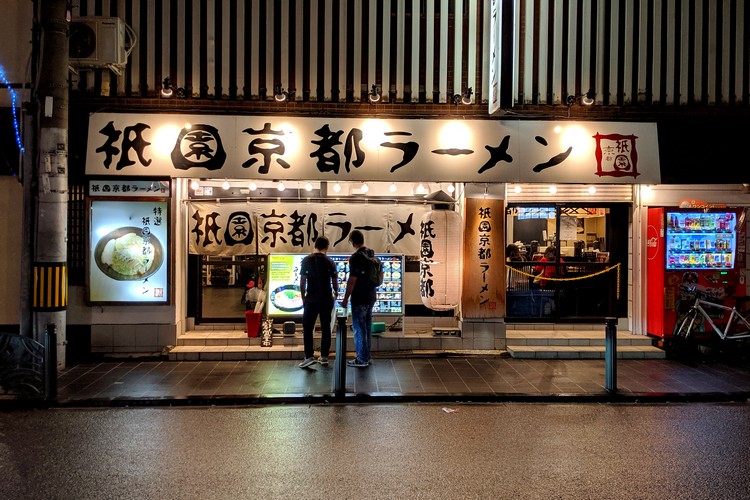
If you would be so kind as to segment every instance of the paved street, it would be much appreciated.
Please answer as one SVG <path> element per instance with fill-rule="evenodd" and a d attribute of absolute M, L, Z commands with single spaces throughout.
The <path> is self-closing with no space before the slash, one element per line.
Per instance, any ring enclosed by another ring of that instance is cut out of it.
<path fill-rule="evenodd" d="M 258 498 L 746 498 L 750 487 L 750 404 L 698 404 L 649 405 L 553 404 L 496 404 L 316 405 L 312 406 L 65 409 L 10 411 L 0 413 L 0 472 L 3 478 L 0 495 L 7 499 L 200 498 L 230 499 Z"/>

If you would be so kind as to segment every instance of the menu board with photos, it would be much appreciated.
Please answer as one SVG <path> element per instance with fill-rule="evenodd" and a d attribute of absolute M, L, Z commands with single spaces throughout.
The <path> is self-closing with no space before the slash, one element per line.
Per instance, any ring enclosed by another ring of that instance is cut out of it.
<path fill-rule="evenodd" d="M 270 254 L 268 260 L 268 266 L 269 272 L 267 289 L 268 293 L 267 308 L 267 315 L 274 317 L 287 317 L 302 316 L 303 306 L 299 287 L 300 279 L 301 263 L 306 254 Z M 373 309 L 373 314 L 386 315 L 403 315 L 403 276 L 404 264 L 403 255 L 389 254 L 376 254 L 382 263 L 384 277 L 382 285 L 376 291 L 377 299 Z M 345 293 L 349 270 L 348 263 L 350 255 L 327 254 L 336 263 L 339 289 L 337 303 L 341 302 Z M 344 315 L 344 310 L 339 306 L 337 310 L 337 315 Z"/>

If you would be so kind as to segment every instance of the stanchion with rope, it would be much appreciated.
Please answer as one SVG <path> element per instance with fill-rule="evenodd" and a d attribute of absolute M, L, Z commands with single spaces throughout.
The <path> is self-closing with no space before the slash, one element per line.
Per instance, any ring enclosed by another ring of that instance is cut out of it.
<path fill-rule="evenodd" d="M 546 281 L 561 282 L 574 281 L 578 281 L 598 276 L 614 270 L 616 271 L 616 298 L 620 299 L 620 270 L 621 264 L 618 263 L 607 268 L 587 275 L 565 278 L 549 277 L 545 276 L 542 278 Z M 530 278 L 536 278 L 540 275 L 525 272 L 511 266 L 507 266 L 510 271 Z"/>

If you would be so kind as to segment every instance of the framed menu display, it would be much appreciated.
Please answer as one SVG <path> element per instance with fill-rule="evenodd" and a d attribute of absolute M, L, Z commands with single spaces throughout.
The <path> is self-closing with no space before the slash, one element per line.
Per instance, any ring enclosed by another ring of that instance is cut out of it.
<path fill-rule="evenodd" d="M 90 302 L 123 303 L 150 303 L 165 304 L 169 302 L 168 285 L 169 251 L 168 202 L 163 200 L 135 201 L 95 200 L 90 203 L 90 232 L 88 289 Z"/>

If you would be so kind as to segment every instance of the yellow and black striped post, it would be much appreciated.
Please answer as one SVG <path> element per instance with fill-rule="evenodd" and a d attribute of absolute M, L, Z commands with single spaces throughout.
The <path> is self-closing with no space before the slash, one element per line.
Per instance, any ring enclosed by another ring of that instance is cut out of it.
<path fill-rule="evenodd" d="M 33 272 L 33 291 L 32 310 L 37 311 L 60 311 L 67 309 L 68 297 L 68 290 L 67 267 L 65 262 L 52 263 L 42 262 L 35 262 Z"/>

